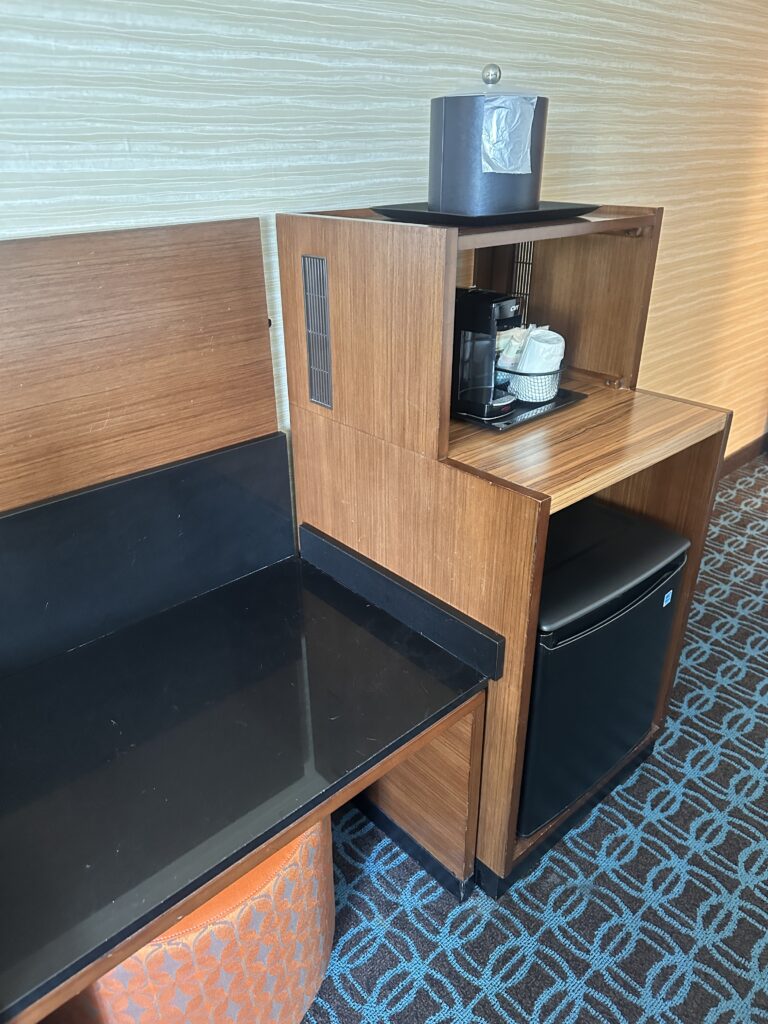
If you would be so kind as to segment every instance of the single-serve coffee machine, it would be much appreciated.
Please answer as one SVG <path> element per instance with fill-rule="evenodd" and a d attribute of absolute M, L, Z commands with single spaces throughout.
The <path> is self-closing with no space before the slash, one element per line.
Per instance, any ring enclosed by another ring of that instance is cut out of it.
<path fill-rule="evenodd" d="M 501 419 L 509 414 L 516 402 L 515 396 L 495 386 L 497 340 L 499 333 L 521 325 L 518 298 L 479 288 L 459 288 L 456 295 L 454 357 L 451 412 L 455 416 L 468 416 L 486 421 Z"/>

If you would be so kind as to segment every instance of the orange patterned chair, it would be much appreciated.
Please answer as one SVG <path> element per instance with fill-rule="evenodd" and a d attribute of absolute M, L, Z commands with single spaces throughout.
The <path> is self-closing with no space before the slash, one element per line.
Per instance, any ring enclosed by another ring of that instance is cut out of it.
<path fill-rule="evenodd" d="M 327 968 L 334 931 L 334 907 L 330 823 L 326 818 L 94 983 L 50 1017 L 51 1024 L 159 1024 L 298 1024 L 313 1000 Z"/>

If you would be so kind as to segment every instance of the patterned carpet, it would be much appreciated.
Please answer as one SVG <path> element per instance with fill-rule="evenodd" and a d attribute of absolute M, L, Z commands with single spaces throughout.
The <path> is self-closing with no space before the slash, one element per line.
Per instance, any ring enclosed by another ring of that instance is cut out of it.
<path fill-rule="evenodd" d="M 468 1022 L 528 1024 L 724 1024 L 768 1022 L 768 636 L 767 619 L 768 462 L 763 457 L 725 479 L 720 487 L 668 724 L 653 755 L 497 903 L 478 892 L 460 906 L 357 811 L 342 812 L 335 825 L 337 931 L 329 973 L 306 1019 L 307 1024 L 464 1024 Z"/>

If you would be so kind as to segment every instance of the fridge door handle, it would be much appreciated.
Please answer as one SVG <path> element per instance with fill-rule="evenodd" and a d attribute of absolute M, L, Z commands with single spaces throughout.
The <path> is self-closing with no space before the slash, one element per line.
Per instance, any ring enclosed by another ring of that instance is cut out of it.
<path fill-rule="evenodd" d="M 687 557 L 683 556 L 682 560 L 669 569 L 663 576 L 654 578 L 648 587 L 633 599 L 629 604 L 622 607 L 596 623 L 577 633 L 551 645 L 546 644 L 546 637 L 543 637 L 543 641 L 549 650 L 557 650 L 580 640 L 620 619 L 631 612 L 655 592 L 663 588 L 673 576 L 677 574 L 687 561 Z"/>

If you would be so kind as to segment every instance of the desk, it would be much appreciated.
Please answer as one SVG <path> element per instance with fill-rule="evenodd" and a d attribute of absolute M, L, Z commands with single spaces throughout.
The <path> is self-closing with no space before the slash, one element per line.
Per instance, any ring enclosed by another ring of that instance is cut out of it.
<path fill-rule="evenodd" d="M 305 826 L 311 812 L 325 814 L 386 772 L 395 759 L 482 702 L 483 676 L 308 564 L 290 558 L 146 620 L 4 679 L 5 709 L 0 729 L 0 775 L 4 800 L 0 820 L 0 876 L 3 881 L 3 926 L 0 932 L 0 1020 L 39 1020 L 35 1001 L 88 968 L 94 978 L 160 931 L 187 911 L 264 857 Z"/>

